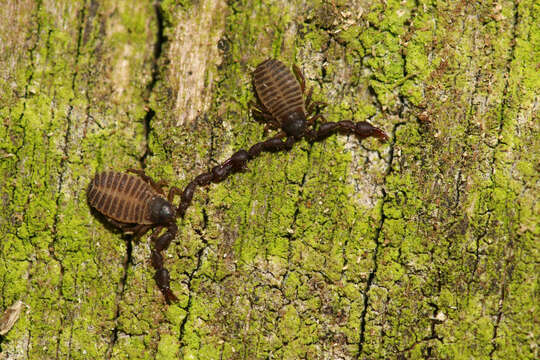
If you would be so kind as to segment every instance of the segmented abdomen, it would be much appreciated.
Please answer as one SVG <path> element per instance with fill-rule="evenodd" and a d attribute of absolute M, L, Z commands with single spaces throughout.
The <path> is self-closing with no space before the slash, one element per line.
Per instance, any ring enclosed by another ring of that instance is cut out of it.
<path fill-rule="evenodd" d="M 273 59 L 269 59 L 258 65 L 253 74 L 253 80 L 256 92 L 261 102 L 268 111 L 282 124 L 289 114 L 295 111 L 305 113 L 305 106 L 300 85 L 290 70 L 280 61 Z"/>
<path fill-rule="evenodd" d="M 150 220 L 148 205 L 151 199 L 157 195 L 153 188 L 140 178 L 135 176 L 124 173 L 112 172 L 103 172 L 96 175 L 89 185 L 87 193 L 89 204 L 104 215 L 114 220 L 124 223 L 147 224 L 153 224 Z"/>

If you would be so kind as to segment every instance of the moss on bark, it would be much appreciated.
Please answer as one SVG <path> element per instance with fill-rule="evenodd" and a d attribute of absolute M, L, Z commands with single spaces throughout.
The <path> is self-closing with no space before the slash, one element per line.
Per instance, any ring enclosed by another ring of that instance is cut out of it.
<path fill-rule="evenodd" d="M 2 309 L 21 299 L 29 306 L 9 333 L 0 338 L 1 354 L 8 358 L 460 358 L 537 358 L 538 320 L 538 163 L 540 7 L 534 0 L 465 2 L 407 1 L 162 1 L 158 6 L 150 1 L 8 1 L 0 6 L 0 104 L 0 237 L 0 272 Z M 250 74 L 257 64 L 270 56 L 302 68 L 316 100 L 329 103 L 324 112 L 327 120 L 368 120 L 392 135 L 388 144 L 335 136 L 319 144 L 299 143 L 288 153 L 266 154 L 248 164 L 248 171 L 198 191 L 165 260 L 179 303 L 166 307 L 152 277 L 147 236 L 136 242 L 120 234 L 89 211 L 84 190 L 96 171 L 107 169 L 145 168 L 149 175 L 181 187 L 240 148 L 245 148 L 267 137 L 249 113 L 249 101 L 254 99 Z"/>

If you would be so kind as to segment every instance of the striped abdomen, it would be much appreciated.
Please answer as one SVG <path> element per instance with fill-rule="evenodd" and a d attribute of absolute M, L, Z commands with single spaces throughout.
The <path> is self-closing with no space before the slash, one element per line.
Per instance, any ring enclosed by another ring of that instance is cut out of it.
<path fill-rule="evenodd" d="M 149 207 L 150 201 L 158 195 L 156 191 L 148 184 L 140 178 L 135 176 L 124 173 L 112 172 L 104 172 L 96 175 L 90 184 L 87 193 L 89 204 L 104 215 L 112 219 L 123 223 L 146 224 L 154 224 L 150 219 L 150 211 Z"/>
<path fill-rule="evenodd" d="M 290 70 L 280 61 L 273 59 L 268 59 L 259 65 L 253 73 L 253 80 L 256 92 L 262 104 L 272 115 L 276 119 L 282 124 L 287 121 L 287 119 L 293 112 L 305 114 L 305 106 L 300 85 Z"/>

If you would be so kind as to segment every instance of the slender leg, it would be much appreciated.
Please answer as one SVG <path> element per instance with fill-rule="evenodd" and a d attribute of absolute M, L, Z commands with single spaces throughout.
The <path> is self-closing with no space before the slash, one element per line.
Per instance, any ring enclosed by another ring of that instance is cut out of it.
<path fill-rule="evenodd" d="M 266 123 L 265 130 L 269 128 L 270 129 L 277 129 L 281 128 L 279 123 L 263 106 L 256 103 L 252 101 L 251 100 L 249 104 L 252 108 L 252 112 L 254 117 L 259 119 L 260 122 L 262 122 Z"/>
<path fill-rule="evenodd" d="M 134 230 L 133 237 L 135 239 L 139 238 L 142 236 L 151 228 L 151 225 L 140 225 Z"/>
<path fill-rule="evenodd" d="M 268 113 L 262 111 L 258 109 L 252 109 L 252 113 L 253 113 L 255 117 L 261 118 L 264 122 L 275 122 L 275 121 L 272 115 Z"/>
<path fill-rule="evenodd" d="M 319 107 L 319 111 L 323 109 L 328 105 L 324 102 L 316 101 L 318 102 L 311 102 L 308 107 L 307 103 L 306 106 L 306 111 L 309 115 L 310 114 L 314 113 L 317 107 Z"/>
<path fill-rule="evenodd" d="M 313 87 L 310 87 L 306 94 L 305 103 L 305 107 L 308 114 L 312 114 L 317 106 L 324 107 L 328 104 L 321 102 L 312 102 Z M 306 84 L 305 78 L 298 66 L 294 65 L 293 67 L 293 71 L 300 85 L 302 93 L 305 94 Z"/>
<path fill-rule="evenodd" d="M 143 235 L 152 227 L 150 225 L 138 224 L 131 224 L 119 222 L 113 219 L 109 218 L 106 218 L 108 222 L 122 230 L 123 233 L 127 235 L 132 235 L 133 238 L 137 238 Z"/>
<path fill-rule="evenodd" d="M 274 118 L 271 114 L 259 112 L 259 111 L 254 109 L 252 111 L 254 118 L 259 119 L 258 121 L 265 124 L 263 131 L 265 135 L 268 133 L 268 130 L 275 130 L 280 128 L 280 125 L 278 121 L 274 119 Z"/>
<path fill-rule="evenodd" d="M 153 183 L 153 179 L 150 178 L 144 171 L 144 170 L 130 168 L 125 171 L 130 172 L 140 176 L 144 181 L 151 183 Z"/>
<path fill-rule="evenodd" d="M 308 91 L 305 100 L 305 107 L 308 114 L 312 113 L 310 111 L 310 110 L 312 107 L 311 103 L 311 99 L 313 91 L 313 87 L 311 87 Z"/>
<path fill-rule="evenodd" d="M 307 120 L 307 122 L 309 126 L 313 126 L 314 125 L 316 120 L 321 119 L 325 121 L 326 124 L 326 120 L 322 114 L 318 114 L 314 116 Z"/>
<path fill-rule="evenodd" d="M 168 194 L 167 199 L 170 203 L 172 203 L 174 199 L 174 196 L 179 195 L 181 195 L 181 191 L 179 188 L 175 187 L 170 187 L 169 190 Z"/>
<path fill-rule="evenodd" d="M 282 139 L 286 134 L 281 131 L 278 135 L 267 140 L 254 145 L 248 150 L 240 150 L 236 152 L 228 159 L 221 164 L 214 167 L 208 172 L 199 175 L 191 182 L 187 185 L 182 194 L 180 204 L 177 209 L 178 216 L 183 217 L 192 200 L 194 192 L 197 187 L 205 186 L 211 183 L 217 183 L 226 179 L 230 174 L 245 170 L 247 161 L 254 159 L 263 152 L 274 152 L 290 150 L 294 144 L 295 140 L 293 137 L 288 137 L 284 142 Z"/>
<path fill-rule="evenodd" d="M 160 180 L 152 185 L 160 194 L 164 195 L 163 187 L 167 186 L 168 183 L 164 180 Z"/>
<path fill-rule="evenodd" d="M 366 122 L 360 122 L 356 123 L 345 120 L 347 121 L 333 122 L 327 122 L 320 125 L 317 130 L 308 132 L 306 136 L 307 140 L 311 142 L 314 142 L 323 140 L 335 133 L 338 132 L 342 134 L 353 134 L 360 140 L 370 137 L 375 137 L 384 142 L 388 140 L 388 137 L 384 131 Z"/>
<path fill-rule="evenodd" d="M 139 229 L 141 225 L 139 224 L 130 224 L 119 222 L 111 218 L 106 218 L 107 222 L 108 222 L 118 228 L 125 234 L 132 234 Z"/>
<path fill-rule="evenodd" d="M 266 108 L 262 105 L 253 101 L 249 101 L 248 105 L 253 108 L 260 113 L 265 114 L 269 114 L 269 113 Z"/>
<path fill-rule="evenodd" d="M 304 93 L 305 89 L 305 78 L 300 69 L 295 63 L 292 68 L 293 72 L 295 75 L 300 85 L 302 93 Z"/>

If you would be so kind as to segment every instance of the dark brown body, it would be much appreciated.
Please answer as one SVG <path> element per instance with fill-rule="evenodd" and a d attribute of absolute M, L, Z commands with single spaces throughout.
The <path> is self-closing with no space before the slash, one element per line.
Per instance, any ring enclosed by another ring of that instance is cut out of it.
<path fill-rule="evenodd" d="M 96 175 L 89 185 L 88 192 L 88 198 L 89 204 L 101 213 L 109 218 L 121 223 L 150 225 L 154 223 L 151 218 L 150 208 L 149 203 L 160 194 L 141 178 L 126 173 L 110 172 L 104 172 Z"/>
<path fill-rule="evenodd" d="M 152 264 L 156 271 L 154 277 L 167 302 L 170 303 L 177 300 L 170 288 L 170 278 L 168 270 L 164 266 L 161 251 L 166 250 L 176 235 L 178 230 L 176 223 L 177 212 L 171 203 L 175 194 L 180 191 L 176 188 L 171 188 L 166 200 L 160 185 L 144 174 L 144 171 L 131 169 L 127 171 L 140 175 L 136 176 L 125 173 L 111 172 L 98 173 L 90 183 L 88 189 L 87 194 L 89 205 L 105 216 L 111 223 L 118 227 L 126 233 L 132 233 L 136 236 L 141 236 L 151 228 L 154 228 L 151 238 L 153 242 L 151 257 Z M 167 229 L 164 234 L 160 235 L 162 229 Z"/>
<path fill-rule="evenodd" d="M 259 65 L 253 73 L 253 83 L 259 99 L 267 112 L 270 113 L 287 135 L 296 137 L 301 135 L 298 131 L 304 130 L 306 121 L 306 110 L 303 95 L 303 89 L 295 77 L 287 67 L 280 61 L 273 59 L 268 59 Z"/>
<path fill-rule="evenodd" d="M 359 140 L 372 136 L 384 141 L 388 139 L 387 135 L 381 130 L 364 121 L 355 123 L 349 120 L 334 122 L 323 122 L 315 129 L 317 119 L 325 120 L 321 114 L 312 115 L 317 107 L 325 104 L 311 101 L 311 89 L 304 100 L 305 79 L 298 67 L 293 65 L 293 74 L 283 63 L 274 59 L 269 59 L 260 64 L 254 72 L 253 82 L 261 106 L 254 104 L 253 114 L 267 121 L 267 127 L 281 130 L 276 136 L 253 145 L 247 150 L 239 150 L 223 163 L 200 175 L 190 182 L 182 192 L 174 187 L 170 188 L 166 201 L 160 184 L 157 184 L 141 170 L 127 170 L 140 176 L 138 177 L 124 173 L 108 172 L 97 174 L 90 184 L 87 192 L 89 204 L 125 232 L 132 232 L 138 237 L 153 227 L 151 262 L 156 271 L 154 278 L 168 303 L 178 300 L 169 287 L 170 278 L 168 270 L 164 266 L 164 260 L 161 252 L 167 249 L 177 232 L 176 218 L 184 216 L 192 201 L 195 188 L 222 181 L 231 174 L 246 169 L 247 162 L 257 157 L 263 152 L 274 152 L 290 150 L 296 142 L 304 138 L 310 142 L 321 141 L 335 133 L 354 134 Z M 181 194 L 181 201 L 176 209 L 171 205 L 175 194 Z M 166 229 L 166 233 L 159 235 L 162 229 Z"/>
<path fill-rule="evenodd" d="M 319 105 L 323 107 L 324 103 L 311 101 L 311 89 L 304 100 L 305 79 L 298 67 L 294 65 L 292 73 L 281 61 L 274 59 L 268 59 L 257 66 L 253 74 L 253 84 L 260 104 L 253 103 L 253 114 L 267 123 L 265 128 L 277 129 L 281 130 L 276 136 L 261 142 L 257 143 L 246 150 L 239 150 L 221 164 L 215 166 L 209 171 L 201 174 L 188 184 L 181 195 L 181 202 L 177 210 L 178 215 L 183 217 L 192 200 L 195 188 L 222 181 L 231 174 L 245 169 L 248 161 L 254 159 L 263 152 L 274 152 L 290 150 L 296 142 L 304 138 L 310 142 L 321 141 L 335 133 L 352 134 L 361 139 L 372 136 L 384 141 L 388 139 L 387 135 L 381 130 L 364 121 L 355 123 L 349 120 L 334 122 L 327 122 L 321 114 L 311 116 Z M 318 127 L 314 129 L 317 119 L 324 120 Z"/>

